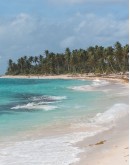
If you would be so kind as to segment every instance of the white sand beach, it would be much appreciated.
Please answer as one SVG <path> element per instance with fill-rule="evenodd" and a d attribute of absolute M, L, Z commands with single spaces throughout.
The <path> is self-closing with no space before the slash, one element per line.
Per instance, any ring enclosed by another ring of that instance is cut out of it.
<path fill-rule="evenodd" d="M 117 81 L 124 82 L 128 83 L 129 78 L 129 74 L 128 73 L 123 75 L 121 74 L 117 74 L 101 75 L 97 75 L 89 73 L 90 74 L 65 74 L 61 75 L 63 74 L 59 75 L 4 75 L 0 77 L 1 78 L 16 78 L 20 79 L 18 78 L 23 79 L 79 79 L 94 80 L 96 79 L 113 81 L 113 80 Z"/>
<path fill-rule="evenodd" d="M 88 138 L 79 144 L 80 148 L 82 146 L 85 151 L 85 152 L 80 155 L 80 161 L 73 165 L 111 165 L 117 165 L 115 164 L 122 165 L 128 165 L 129 163 L 129 132 L 128 116 L 118 121 L 117 125 L 113 128 L 107 131 L 101 133 L 92 138 Z"/>

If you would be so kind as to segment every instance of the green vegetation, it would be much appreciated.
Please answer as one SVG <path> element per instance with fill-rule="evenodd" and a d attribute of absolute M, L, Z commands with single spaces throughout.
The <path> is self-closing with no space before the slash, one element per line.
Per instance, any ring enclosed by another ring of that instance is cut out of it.
<path fill-rule="evenodd" d="M 129 70 L 129 48 L 128 44 L 124 46 L 123 46 L 118 42 L 116 42 L 113 47 L 111 46 L 105 48 L 101 46 L 90 47 L 86 50 L 81 49 L 77 50 L 77 49 L 72 51 L 68 48 L 67 47 L 64 53 L 56 53 L 50 52 L 47 50 L 45 50 L 45 54 L 43 55 L 33 57 L 33 56 L 28 57 L 26 56 L 19 58 L 16 63 L 9 59 L 7 72 L 5 73 L 8 75 L 25 75 L 32 74 L 30 75 L 37 74 L 45 74 L 45 75 L 49 74 L 53 75 L 54 74 L 62 74 L 73 73 L 71 74 L 80 73 L 93 73 L 106 74 L 122 72 L 124 73 Z"/>

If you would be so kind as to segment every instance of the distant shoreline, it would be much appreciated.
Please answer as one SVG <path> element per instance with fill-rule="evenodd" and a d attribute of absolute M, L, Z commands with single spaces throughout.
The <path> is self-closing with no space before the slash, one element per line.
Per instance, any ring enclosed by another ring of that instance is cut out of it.
<path fill-rule="evenodd" d="M 0 77 L 1 78 L 9 78 L 24 79 L 82 79 L 91 80 L 98 79 L 103 80 L 118 81 L 128 83 L 129 81 L 129 76 L 128 74 L 120 75 L 122 74 L 117 74 L 101 75 L 95 75 L 91 73 L 92 74 L 69 74 L 53 75 L 4 75 Z"/>

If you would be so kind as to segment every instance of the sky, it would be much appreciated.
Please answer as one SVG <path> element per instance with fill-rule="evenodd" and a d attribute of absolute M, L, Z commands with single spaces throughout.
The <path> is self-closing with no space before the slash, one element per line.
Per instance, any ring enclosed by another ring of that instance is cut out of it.
<path fill-rule="evenodd" d="M 15 62 L 20 57 L 25 55 L 30 56 L 36 56 L 41 54 L 43 55 L 45 50 L 49 50 L 51 52 L 64 52 L 66 47 L 69 47 L 71 50 L 81 48 L 86 49 L 90 46 L 100 45 L 105 46 L 112 46 L 117 40 L 123 45 L 128 44 L 128 32 L 129 34 L 128 21 L 129 14 L 128 5 L 128 0 L 0 0 L 0 74 L 4 74 L 7 69 L 8 61 L 11 57 Z"/>

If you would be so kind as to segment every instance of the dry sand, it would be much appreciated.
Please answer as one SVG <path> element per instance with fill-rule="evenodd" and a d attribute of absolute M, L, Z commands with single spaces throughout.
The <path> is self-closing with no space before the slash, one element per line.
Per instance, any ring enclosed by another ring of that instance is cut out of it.
<path fill-rule="evenodd" d="M 128 116 L 119 120 L 116 126 L 109 130 L 101 133 L 92 138 L 88 138 L 78 144 L 78 146 L 83 148 L 84 149 L 86 151 L 79 155 L 80 159 L 80 161 L 72 165 L 128 165 L 129 163 L 129 130 L 128 126 L 129 126 L 128 120 Z"/>

